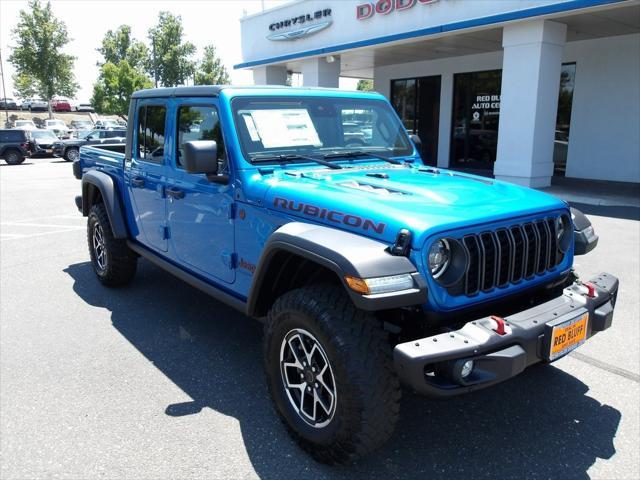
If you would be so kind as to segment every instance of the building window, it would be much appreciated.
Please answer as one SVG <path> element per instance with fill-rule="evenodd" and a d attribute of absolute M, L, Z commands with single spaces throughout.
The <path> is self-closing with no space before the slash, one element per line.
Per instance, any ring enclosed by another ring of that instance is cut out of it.
<path fill-rule="evenodd" d="M 493 165 L 496 159 L 500 103 L 502 70 L 496 70 L 489 71 L 454 74 L 453 129 L 452 133 L 450 167 L 486 170 L 493 170 Z"/>
<path fill-rule="evenodd" d="M 430 76 L 410 79 L 392 80 L 391 85 L 391 102 L 408 132 L 419 136 L 422 142 L 421 156 L 425 164 L 436 165 L 437 161 L 440 104 L 441 76 Z"/>
<path fill-rule="evenodd" d="M 573 95 L 575 83 L 576 67 L 576 63 L 562 64 L 558 105 L 555 134 L 553 159 L 554 163 L 554 175 L 564 176 L 566 171 L 570 129 Z"/>

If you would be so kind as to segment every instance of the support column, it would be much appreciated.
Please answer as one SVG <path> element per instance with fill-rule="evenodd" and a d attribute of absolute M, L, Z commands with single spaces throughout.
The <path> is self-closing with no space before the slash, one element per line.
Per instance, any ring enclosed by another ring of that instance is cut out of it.
<path fill-rule="evenodd" d="M 504 51 L 498 145 L 494 174 L 496 178 L 531 187 L 549 186 L 553 170 L 553 152 L 563 49 L 566 39 L 566 24 L 542 20 L 536 20 L 505 26 L 503 30 L 503 45 Z"/>
<path fill-rule="evenodd" d="M 302 80 L 305 87 L 314 87 L 339 88 L 340 61 L 340 57 L 336 56 L 323 57 L 307 59 L 302 62 L 301 72 L 303 76 Z"/>
<path fill-rule="evenodd" d="M 286 85 L 287 75 L 286 67 L 282 66 L 277 66 L 267 65 L 269 66 L 255 67 L 253 70 L 254 85 Z"/>

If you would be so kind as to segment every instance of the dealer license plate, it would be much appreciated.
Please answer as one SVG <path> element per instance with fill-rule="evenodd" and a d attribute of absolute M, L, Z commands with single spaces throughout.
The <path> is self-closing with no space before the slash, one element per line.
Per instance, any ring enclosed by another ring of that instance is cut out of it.
<path fill-rule="evenodd" d="M 557 325 L 553 327 L 551 336 L 549 356 L 549 360 L 552 361 L 568 353 L 581 345 L 586 341 L 587 329 L 589 317 L 589 313 L 585 312 L 579 316 Z"/>

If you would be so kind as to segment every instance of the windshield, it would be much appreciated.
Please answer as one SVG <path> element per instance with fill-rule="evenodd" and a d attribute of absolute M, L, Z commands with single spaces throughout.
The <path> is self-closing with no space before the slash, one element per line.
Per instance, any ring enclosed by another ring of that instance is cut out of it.
<path fill-rule="evenodd" d="M 15 123 L 16 126 L 33 126 L 35 125 L 33 121 L 27 120 L 17 120 Z"/>
<path fill-rule="evenodd" d="M 322 156 L 357 151 L 376 152 L 387 157 L 412 155 L 413 148 L 403 127 L 388 104 L 384 101 L 355 98 L 307 97 L 252 98 L 241 97 L 233 100 L 232 105 L 242 149 L 251 161 L 272 160 L 277 161 L 285 156 L 305 155 Z"/>
<path fill-rule="evenodd" d="M 74 124 L 77 128 L 88 129 L 92 128 L 93 126 L 93 124 L 89 121 L 76 121 Z"/>
<path fill-rule="evenodd" d="M 46 123 L 46 125 L 51 126 L 59 126 L 66 127 L 66 126 L 63 121 L 59 120 L 47 120 Z"/>
<path fill-rule="evenodd" d="M 51 131 L 43 130 L 38 130 L 36 131 L 32 131 L 32 137 L 38 140 L 53 139 L 57 140 L 57 136 Z"/>

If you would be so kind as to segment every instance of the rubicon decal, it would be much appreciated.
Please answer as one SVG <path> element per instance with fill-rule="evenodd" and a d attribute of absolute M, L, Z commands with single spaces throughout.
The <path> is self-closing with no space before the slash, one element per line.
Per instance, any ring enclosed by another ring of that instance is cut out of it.
<path fill-rule="evenodd" d="M 366 231 L 370 230 L 379 234 L 383 233 L 386 226 L 384 222 L 378 222 L 355 215 L 349 214 L 342 212 L 319 207 L 314 205 L 302 203 L 277 197 L 274 200 L 274 207 L 282 209 L 301 213 L 307 216 L 321 219 L 325 219 L 331 222 L 345 225 L 354 228 L 360 228 Z"/>

